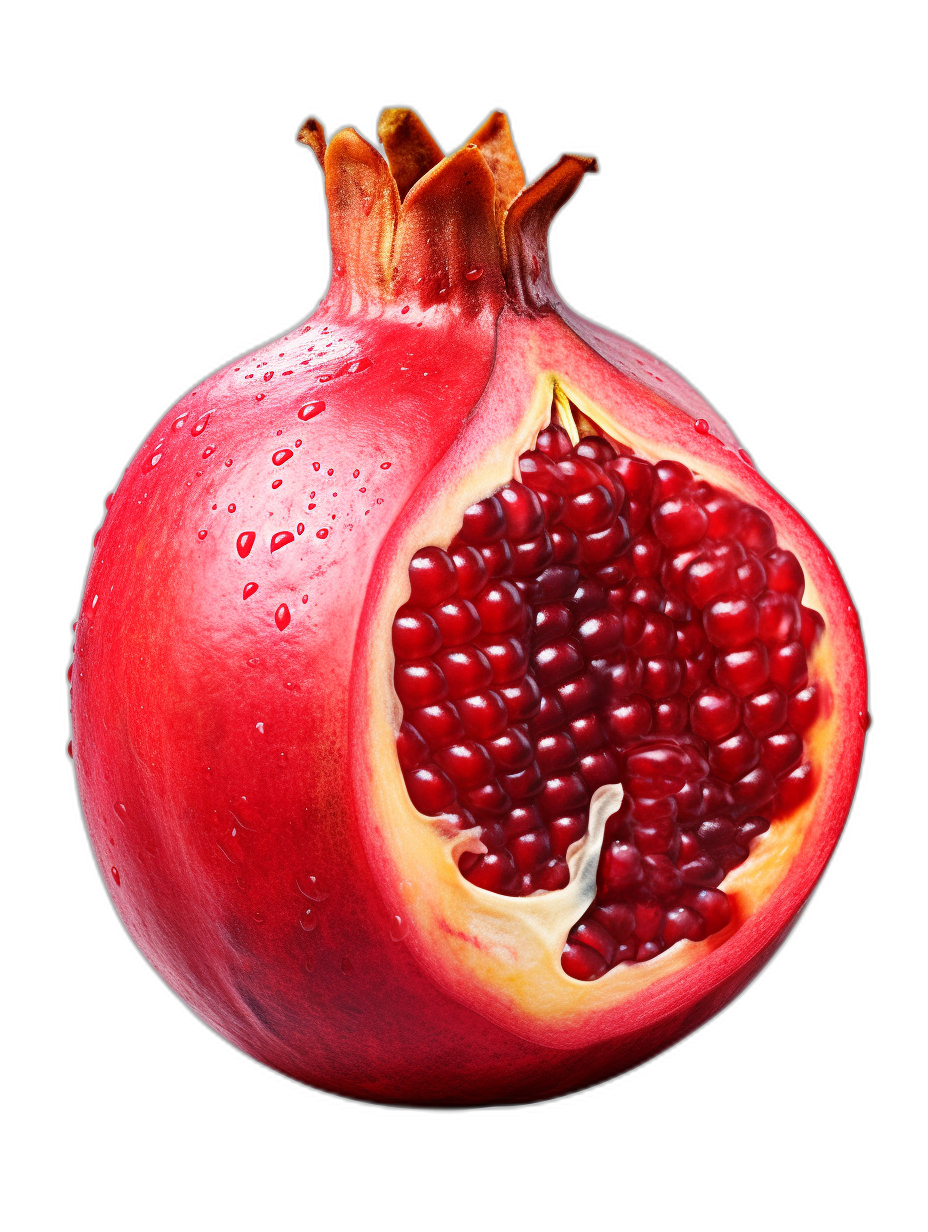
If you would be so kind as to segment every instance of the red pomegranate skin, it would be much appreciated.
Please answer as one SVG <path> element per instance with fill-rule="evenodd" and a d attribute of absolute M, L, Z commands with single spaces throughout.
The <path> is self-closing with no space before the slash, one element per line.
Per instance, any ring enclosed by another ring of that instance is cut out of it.
<path fill-rule="evenodd" d="M 569 157 L 519 195 L 521 174 L 504 117 L 495 115 L 460 152 L 444 160 L 413 113 L 389 112 L 380 129 L 396 178 L 378 153 L 350 129 L 335 135 L 324 155 L 333 255 L 332 285 L 319 309 L 302 326 L 208 378 L 173 406 L 126 469 L 98 534 L 77 627 L 72 677 L 73 753 L 90 836 L 116 909 L 145 957 L 202 1019 L 251 1056 L 301 1081 L 359 1099 L 429 1105 L 512 1103 L 552 1097 L 612 1076 L 650 1057 L 705 1021 L 742 989 L 780 944 L 827 862 L 848 813 L 860 762 L 866 716 L 866 676 L 860 625 L 828 549 L 747 461 L 729 427 L 677 374 L 636 346 L 580 319 L 560 302 L 547 274 L 546 226 L 593 162 Z M 782 540 L 799 556 L 827 626 L 819 670 L 832 704 L 818 740 L 816 792 L 777 877 L 714 939 L 681 943 L 689 959 L 630 985 L 569 981 L 552 951 L 548 979 L 561 981 L 554 1001 L 541 1005 L 510 954 L 506 979 L 495 977 L 494 924 L 463 931 L 428 863 L 404 862 L 403 836 L 425 821 L 395 790 L 397 701 L 391 691 L 390 621 L 409 592 L 406 568 L 416 548 L 451 540 L 466 506 L 501 487 L 543 423 L 527 411 L 550 372 L 603 408 L 657 456 L 679 457 L 769 513 Z M 326 146 L 318 124 L 301 135 L 320 155 Z"/>

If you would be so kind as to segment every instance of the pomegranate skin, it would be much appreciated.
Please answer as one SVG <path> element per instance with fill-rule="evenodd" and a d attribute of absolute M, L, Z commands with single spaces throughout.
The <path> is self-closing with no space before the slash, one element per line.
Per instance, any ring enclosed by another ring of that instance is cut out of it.
<path fill-rule="evenodd" d="M 142 953 L 203 1020 L 249 1054 L 295 1079 L 341 1094 L 385 1103 L 468 1105 L 543 1100 L 610 1077 L 652 1056 L 704 1022 L 742 989 L 781 943 L 828 861 L 851 805 L 866 725 L 866 669 L 857 615 L 827 548 L 749 463 L 728 426 L 676 373 L 636 346 L 576 316 L 557 297 L 547 270 L 546 227 L 593 161 L 567 158 L 526 190 L 503 116 L 492 116 L 466 147 L 446 160 L 412 112 L 386 112 L 380 131 L 391 165 L 349 129 L 325 145 L 320 126 L 308 121 L 300 137 L 324 159 L 333 251 L 333 280 L 321 307 L 296 329 L 210 377 L 171 408 L 126 470 L 97 538 L 81 608 L 72 676 L 73 749 L 84 816 L 114 904 Z M 733 919 L 721 932 L 590 984 L 570 979 L 559 966 L 567 910 L 595 874 L 598 851 L 588 839 L 574 855 L 570 888 L 530 899 L 509 899 L 465 883 L 455 863 L 475 840 L 416 811 L 404 789 L 395 743 L 400 718 L 389 633 L 394 614 L 410 597 L 407 563 L 422 546 L 451 543 L 466 508 L 501 488 L 550 416 L 552 395 L 577 407 L 602 431 L 653 457 L 673 458 L 763 510 L 806 570 L 807 600 L 826 623 L 814 663 L 824 708 L 809 730 L 815 792 L 779 819 L 782 852 L 752 856 L 731 892 Z"/>

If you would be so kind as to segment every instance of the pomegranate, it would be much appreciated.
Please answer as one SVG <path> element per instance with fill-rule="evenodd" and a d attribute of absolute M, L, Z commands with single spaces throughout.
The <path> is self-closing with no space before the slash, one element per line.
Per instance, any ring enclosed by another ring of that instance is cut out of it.
<path fill-rule="evenodd" d="M 549 279 L 548 224 L 596 162 L 568 155 L 527 188 L 505 116 L 495 113 L 461 149 L 446 158 L 413 111 L 388 110 L 379 125 L 386 159 L 351 128 L 327 141 L 312 119 L 299 134 L 324 166 L 332 246 L 332 285 L 317 312 L 290 333 L 214 374 L 179 401 L 148 439 L 107 504 L 78 621 L 72 680 L 73 752 L 89 831 L 116 907 L 144 955 L 203 1019 L 252 1056 L 306 1083 L 368 1100 L 468 1105 L 547 1098 L 621 1072 L 679 1039 L 732 999 L 776 950 L 823 870 L 849 811 L 867 726 L 865 661 L 857 616 L 832 557 L 799 515 L 762 478 L 728 426 L 678 375 L 645 351 L 574 314 Z"/>

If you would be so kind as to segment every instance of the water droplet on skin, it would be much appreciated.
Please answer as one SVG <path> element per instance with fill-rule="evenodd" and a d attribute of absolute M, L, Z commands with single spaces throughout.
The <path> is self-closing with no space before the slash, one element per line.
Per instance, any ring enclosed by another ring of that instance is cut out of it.
<path fill-rule="evenodd" d="M 292 449 L 283 449 L 274 453 L 272 457 L 272 461 L 275 466 L 280 466 L 294 456 Z"/>
<path fill-rule="evenodd" d="M 303 421 L 307 421 L 317 416 L 325 410 L 325 402 L 321 400 L 317 400 L 304 404 L 298 411 L 298 418 Z"/>
<path fill-rule="evenodd" d="M 120 821 L 125 822 L 128 820 L 128 815 L 126 807 L 124 803 L 114 803 L 114 811 L 117 817 Z"/>
<path fill-rule="evenodd" d="M 294 441 L 295 448 L 297 448 L 301 447 L 302 443 L 302 439 L 298 439 Z"/>
<path fill-rule="evenodd" d="M 277 533 L 272 537 L 270 545 L 270 551 L 273 552 L 294 541 L 295 535 L 289 531 L 282 531 Z"/>
<path fill-rule="evenodd" d="M 120 884 L 120 875 L 118 870 L 116 866 L 112 866 L 110 871 L 113 879 L 118 887 Z"/>
<path fill-rule="evenodd" d="M 236 545 L 239 556 L 244 559 L 249 555 L 255 541 L 256 533 L 252 531 L 241 532 L 236 541 Z"/>
<path fill-rule="evenodd" d="M 172 431 L 179 431 L 183 426 L 187 418 L 187 414 L 184 414 L 175 419 L 175 420 L 172 424 Z"/>
<path fill-rule="evenodd" d="M 256 922 L 262 924 L 266 922 L 266 914 L 260 911 L 253 912 L 253 917 Z"/>
<path fill-rule="evenodd" d="M 282 479 L 278 479 L 273 481 L 271 487 L 276 490 L 278 488 L 282 485 L 283 481 Z"/>
<path fill-rule="evenodd" d="M 263 722 L 260 721 L 255 724 L 256 729 L 259 733 L 263 735 L 265 731 L 265 726 Z"/>
<path fill-rule="evenodd" d="M 709 423 L 704 419 L 697 419 L 694 423 L 694 427 L 697 433 L 704 435 L 708 434 L 709 430 Z"/>
<path fill-rule="evenodd" d="M 409 311 L 409 305 L 405 305 L 401 310 L 401 314 L 407 314 Z"/>
<path fill-rule="evenodd" d="M 210 412 L 198 419 L 191 429 L 191 434 L 195 437 L 200 435 L 206 428 L 211 417 Z"/>
<path fill-rule="evenodd" d="M 70 740 L 67 745 L 66 751 L 68 756 L 73 760 L 73 745 Z"/>
<path fill-rule="evenodd" d="M 478 267 L 465 273 L 465 278 L 469 281 L 474 281 L 480 278 L 484 272 L 482 268 Z"/>
<path fill-rule="evenodd" d="M 243 600 L 246 600 L 258 591 L 258 584 L 254 582 L 251 582 L 246 584 L 243 590 Z"/>
<path fill-rule="evenodd" d="M 316 532 L 316 537 L 320 539 L 325 539 L 329 534 L 328 528 L 322 528 Z"/>
<path fill-rule="evenodd" d="M 385 470 L 391 468 L 392 463 L 388 461 L 380 464 L 380 468 Z"/>
<path fill-rule="evenodd" d="M 309 932 L 316 928 L 317 922 L 317 918 L 311 907 L 306 909 L 299 917 L 300 926 L 304 931 Z"/>
<path fill-rule="evenodd" d="M 263 400 L 265 396 L 264 393 L 260 393 L 255 396 L 255 400 L 259 401 Z"/>
<path fill-rule="evenodd" d="M 202 541 L 207 537 L 208 532 L 204 529 L 198 532 L 198 539 Z"/>
<path fill-rule="evenodd" d="M 274 370 L 267 371 L 263 375 L 263 380 L 266 382 L 270 381 L 274 375 Z"/>
<path fill-rule="evenodd" d="M 291 615 L 287 604 L 281 604 L 276 610 L 274 619 L 279 630 L 282 631 L 289 625 L 291 619 Z"/>
<path fill-rule="evenodd" d="M 328 891 L 322 888 L 317 877 L 310 874 L 303 873 L 295 877 L 296 886 L 300 893 L 309 900 L 317 903 L 325 901 L 329 896 Z"/>
<path fill-rule="evenodd" d="M 228 513 L 232 513 L 236 511 L 236 507 L 235 503 L 232 503 L 228 505 Z"/>
<path fill-rule="evenodd" d="M 150 458 L 149 463 L 149 468 L 154 468 L 160 461 L 163 456 L 161 452 L 157 452 Z"/>
<path fill-rule="evenodd" d="M 753 468 L 754 464 L 750 456 L 747 451 L 743 449 L 739 449 L 738 453 L 741 458 L 745 463 Z"/>
<path fill-rule="evenodd" d="M 303 523 L 297 523 L 297 534 L 300 535 L 304 534 L 305 527 Z"/>
<path fill-rule="evenodd" d="M 864 732 L 868 731 L 872 723 L 872 717 L 868 711 L 862 711 L 858 713 L 858 721 L 861 728 Z"/>
<path fill-rule="evenodd" d="M 224 465 L 227 467 L 231 467 L 233 463 L 233 459 L 229 458 L 231 459 L 227 459 Z"/>
<path fill-rule="evenodd" d="M 408 933 L 408 926 L 402 917 L 398 915 L 391 916 L 389 930 L 390 936 L 393 941 L 398 942 L 402 941 Z"/>
<path fill-rule="evenodd" d="M 95 609 L 97 605 L 99 599 L 99 595 L 95 594 L 92 601 L 91 606 L 91 610 Z"/>
<path fill-rule="evenodd" d="M 308 595 L 304 594 L 301 601 L 305 605 L 308 601 Z"/>
<path fill-rule="evenodd" d="M 208 446 L 204 451 L 202 455 L 203 459 L 206 459 L 212 455 L 216 450 L 216 446 Z"/>

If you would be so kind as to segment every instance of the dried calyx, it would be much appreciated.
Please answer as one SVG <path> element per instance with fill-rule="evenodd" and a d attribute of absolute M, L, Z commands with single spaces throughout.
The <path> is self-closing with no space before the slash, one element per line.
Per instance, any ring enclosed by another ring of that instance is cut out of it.
<path fill-rule="evenodd" d="M 320 122 L 309 118 L 300 130 L 299 140 L 313 149 L 325 173 L 333 257 L 333 291 L 340 289 L 357 304 L 414 299 L 421 307 L 455 300 L 477 312 L 508 298 L 510 303 L 536 312 L 559 303 L 547 267 L 547 232 L 554 215 L 569 200 L 585 173 L 597 170 L 595 158 L 566 155 L 528 187 L 505 114 L 495 111 L 461 148 L 446 158 L 417 114 L 406 108 L 393 108 L 383 111 L 377 130 L 388 160 L 352 128 L 340 129 L 327 145 Z"/>

